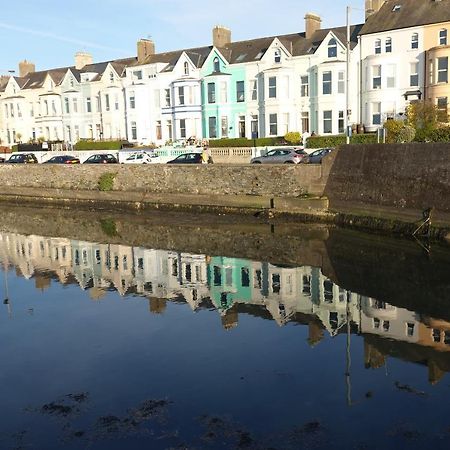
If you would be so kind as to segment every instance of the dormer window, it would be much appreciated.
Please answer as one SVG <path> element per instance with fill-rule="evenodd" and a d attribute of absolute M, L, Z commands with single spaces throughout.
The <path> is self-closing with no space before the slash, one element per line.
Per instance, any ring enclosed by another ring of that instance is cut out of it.
<path fill-rule="evenodd" d="M 397 12 L 401 9 L 401 5 L 395 5 L 392 10 L 392 12 Z"/>
<path fill-rule="evenodd" d="M 413 34 L 411 38 L 411 49 L 418 49 L 418 45 L 419 41 L 418 33 L 413 33 Z"/>
<path fill-rule="evenodd" d="M 220 72 L 220 67 L 219 58 L 217 57 L 215 57 L 213 61 L 214 72 Z"/>
<path fill-rule="evenodd" d="M 189 66 L 188 62 L 184 62 L 184 75 L 189 75 Z"/>
<path fill-rule="evenodd" d="M 447 29 L 441 29 L 439 32 L 439 45 L 447 45 Z"/>
<path fill-rule="evenodd" d="M 280 49 L 275 49 L 274 54 L 274 62 L 277 63 L 281 63 L 281 53 Z"/>
<path fill-rule="evenodd" d="M 385 42 L 385 49 L 386 53 L 391 53 L 392 51 L 392 38 L 388 37 Z"/>
<path fill-rule="evenodd" d="M 333 38 L 331 38 L 328 43 L 328 57 L 331 58 L 337 57 L 337 43 L 335 39 Z"/>
<path fill-rule="evenodd" d="M 375 54 L 381 54 L 381 40 L 379 39 L 378 38 L 375 42 Z"/>

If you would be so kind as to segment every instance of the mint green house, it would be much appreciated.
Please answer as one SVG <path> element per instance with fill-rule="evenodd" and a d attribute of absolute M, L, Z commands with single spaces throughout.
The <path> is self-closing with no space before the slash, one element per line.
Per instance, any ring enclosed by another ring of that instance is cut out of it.
<path fill-rule="evenodd" d="M 218 50 L 214 48 L 203 65 L 201 74 L 202 78 L 202 85 L 201 89 L 202 97 L 202 122 L 203 135 L 209 139 L 231 138 L 244 137 L 249 134 L 246 131 L 246 93 L 247 89 L 246 82 L 246 74 L 245 67 L 241 65 L 233 66 L 228 63 L 226 59 Z"/>
<path fill-rule="evenodd" d="M 207 269 L 207 278 L 210 289 L 211 300 L 219 311 L 225 311 L 231 308 L 236 301 L 243 303 L 251 303 L 252 299 L 252 289 L 251 276 L 252 272 L 251 261 L 243 259 L 222 257 L 212 257 Z"/>

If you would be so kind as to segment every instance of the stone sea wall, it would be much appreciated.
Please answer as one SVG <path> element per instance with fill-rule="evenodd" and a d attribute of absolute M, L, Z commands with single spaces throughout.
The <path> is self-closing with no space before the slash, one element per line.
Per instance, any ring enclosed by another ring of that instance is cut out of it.
<path fill-rule="evenodd" d="M 275 196 L 284 197 L 298 197 L 307 194 L 322 195 L 325 184 L 321 166 L 317 165 L 232 165 L 165 165 L 161 164 L 147 165 L 75 165 L 71 166 L 57 165 L 15 165 L 1 164 L 0 169 L 0 193 L 6 188 L 56 189 L 98 191 L 99 177 L 105 173 L 114 173 L 114 181 L 111 190 L 123 192 L 149 192 L 159 194 L 226 195 Z"/>
<path fill-rule="evenodd" d="M 412 144 L 370 145 L 348 145 L 332 155 L 326 163 L 331 168 L 324 193 L 329 199 L 331 207 L 356 204 L 391 208 L 398 210 L 422 210 L 432 207 L 441 212 L 450 212 L 450 143 L 410 143 Z"/>

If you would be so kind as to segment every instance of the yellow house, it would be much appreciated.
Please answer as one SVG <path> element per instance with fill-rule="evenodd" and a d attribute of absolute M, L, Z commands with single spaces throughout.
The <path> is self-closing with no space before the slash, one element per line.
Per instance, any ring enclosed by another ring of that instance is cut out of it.
<path fill-rule="evenodd" d="M 424 46 L 426 55 L 425 78 L 425 94 L 424 98 L 436 104 L 441 113 L 440 116 L 442 121 L 448 121 L 448 116 L 450 113 L 449 105 L 450 93 L 449 62 L 450 60 L 450 21 L 424 26 Z"/>

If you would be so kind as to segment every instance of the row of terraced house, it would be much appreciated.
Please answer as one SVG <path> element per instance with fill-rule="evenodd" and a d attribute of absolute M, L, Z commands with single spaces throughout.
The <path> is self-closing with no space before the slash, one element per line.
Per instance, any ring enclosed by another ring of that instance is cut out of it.
<path fill-rule="evenodd" d="M 193 137 L 211 139 L 244 137 L 248 138 L 282 136 L 290 130 L 323 135 L 344 133 L 348 125 L 362 125 L 369 132 L 376 131 L 387 119 L 404 117 L 409 102 L 428 100 L 447 112 L 450 95 L 449 70 L 450 46 L 450 0 L 365 0 L 366 23 L 345 27 L 321 29 L 321 17 L 311 13 L 305 14 L 304 32 L 233 42 L 230 29 L 217 25 L 212 32 L 212 44 L 202 47 L 159 53 L 155 51 L 155 43 L 147 38 L 137 42 L 137 56 L 105 62 L 95 63 L 89 53 L 76 53 L 74 66 L 38 71 L 33 64 L 25 60 L 19 63 L 19 76 L 3 76 L 0 80 L 0 146 L 38 140 L 76 142 L 81 139 L 125 139 L 134 143 L 162 145 L 168 141 L 183 140 Z"/>

